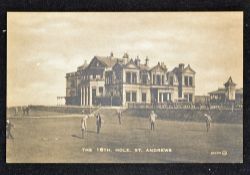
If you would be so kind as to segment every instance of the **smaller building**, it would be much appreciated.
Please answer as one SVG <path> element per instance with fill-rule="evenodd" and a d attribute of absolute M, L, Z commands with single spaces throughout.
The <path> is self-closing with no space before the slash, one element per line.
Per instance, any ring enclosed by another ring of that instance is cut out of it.
<path fill-rule="evenodd" d="M 228 80 L 224 85 L 224 88 L 218 88 L 218 90 L 210 92 L 209 95 L 210 99 L 210 103 L 213 104 L 225 104 L 232 103 L 232 102 L 236 104 L 243 104 L 243 88 L 237 89 L 236 88 L 236 83 L 234 83 L 231 77 L 231 75 Z"/>

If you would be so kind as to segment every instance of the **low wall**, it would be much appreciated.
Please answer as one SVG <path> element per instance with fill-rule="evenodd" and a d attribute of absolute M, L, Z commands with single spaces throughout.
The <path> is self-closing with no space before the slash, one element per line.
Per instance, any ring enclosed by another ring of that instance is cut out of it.
<path fill-rule="evenodd" d="M 62 113 L 77 114 L 81 114 L 84 109 L 85 114 L 86 113 L 90 113 L 98 108 L 94 107 L 89 107 L 71 106 L 52 106 L 34 105 L 30 105 L 29 108 L 31 112 L 34 111 L 42 111 L 53 112 Z M 15 112 L 15 108 L 19 109 L 18 110 L 18 113 L 22 113 L 22 107 L 20 106 L 18 107 L 11 107 L 7 109 L 7 112 L 11 114 L 13 114 Z"/>
<path fill-rule="evenodd" d="M 163 119 L 172 120 L 183 121 L 187 121 L 204 122 L 206 118 L 204 116 L 205 113 L 208 113 L 208 110 L 204 110 L 184 109 L 156 109 L 156 111 L 155 111 L 159 118 Z M 241 110 L 237 110 L 233 111 L 229 110 L 211 110 L 210 114 L 212 118 L 212 121 L 218 123 L 243 123 L 243 111 Z M 150 109 L 127 109 L 124 113 L 131 116 L 146 117 L 148 117 L 151 111 Z"/>
<path fill-rule="evenodd" d="M 155 111 L 159 118 L 169 120 L 185 121 L 189 121 L 204 122 L 205 120 L 204 113 L 208 113 L 208 110 L 204 109 L 205 110 L 189 109 L 156 109 Z M 31 114 L 36 111 L 43 111 L 60 113 L 77 114 L 81 114 L 84 109 L 85 113 L 90 113 L 98 109 L 97 107 L 87 108 L 88 107 L 70 106 L 30 106 L 30 110 Z M 243 110 L 224 110 L 212 109 L 211 114 L 213 122 L 220 123 L 243 123 Z M 152 109 L 138 109 L 132 108 L 134 109 L 128 109 L 124 110 L 124 115 L 126 115 L 138 117 L 148 117 Z M 100 109 L 100 113 L 101 112 L 109 113 L 109 109 L 110 110 L 110 114 L 115 115 L 117 110 L 117 108 L 101 107 L 104 109 Z M 7 114 L 12 115 L 14 115 L 15 110 L 15 106 L 7 109 Z M 20 112 L 21 112 L 21 107 L 17 107 Z"/>

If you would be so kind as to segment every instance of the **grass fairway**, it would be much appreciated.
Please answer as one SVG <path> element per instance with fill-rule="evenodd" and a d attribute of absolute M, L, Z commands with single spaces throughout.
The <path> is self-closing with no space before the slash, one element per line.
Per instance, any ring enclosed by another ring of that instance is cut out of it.
<path fill-rule="evenodd" d="M 6 158 L 8 163 L 135 163 L 173 163 L 178 162 L 217 163 L 221 162 L 226 163 L 237 163 L 242 162 L 243 146 L 243 128 L 242 124 L 220 124 L 212 123 L 210 132 L 206 133 L 205 123 L 170 121 L 158 119 L 156 125 L 156 129 L 153 133 L 149 129 L 149 122 L 147 118 L 128 116 L 123 116 L 122 121 L 122 125 L 118 125 L 118 118 L 112 113 L 103 114 L 104 121 L 99 136 L 96 132 L 95 118 L 89 118 L 87 123 L 88 129 L 85 139 L 81 139 L 80 123 L 81 119 L 78 115 L 67 117 L 67 115 L 60 117 L 44 115 L 47 117 L 31 118 L 12 118 L 11 122 L 16 126 L 12 131 L 15 140 L 7 140 L 6 153 Z M 173 152 L 146 152 L 146 148 L 170 148 Z M 109 148 L 111 152 L 97 152 L 97 148 Z M 130 152 L 115 152 L 117 148 L 129 149 Z M 83 152 L 83 148 L 91 148 L 93 152 Z M 135 152 L 134 148 L 141 148 L 142 152 Z"/>

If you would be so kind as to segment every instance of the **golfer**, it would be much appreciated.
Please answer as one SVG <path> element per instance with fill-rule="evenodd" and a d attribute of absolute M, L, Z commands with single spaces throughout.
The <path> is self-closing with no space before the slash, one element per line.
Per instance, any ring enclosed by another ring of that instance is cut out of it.
<path fill-rule="evenodd" d="M 11 128 L 15 126 L 10 122 L 9 118 L 6 123 L 6 135 L 7 139 L 12 138 L 10 139 L 14 139 L 13 135 L 11 133 Z"/>
<path fill-rule="evenodd" d="M 206 118 L 206 125 L 207 133 L 209 131 L 211 124 L 212 120 L 211 116 L 205 113 L 204 115 Z"/>
<path fill-rule="evenodd" d="M 82 139 L 84 139 L 84 133 L 86 132 L 87 128 L 87 120 L 88 116 L 86 114 L 81 120 L 81 127 L 82 135 Z"/>
<path fill-rule="evenodd" d="M 121 126 L 121 122 L 122 112 L 120 108 L 117 112 L 119 123 Z"/>
<path fill-rule="evenodd" d="M 98 113 L 96 117 L 96 122 L 97 130 L 97 134 L 101 133 L 100 132 L 101 127 L 102 119 L 99 112 Z"/>
<path fill-rule="evenodd" d="M 150 124 L 151 131 L 152 129 L 154 132 L 155 127 L 155 123 L 157 116 L 154 111 L 151 111 L 149 118 Z"/>

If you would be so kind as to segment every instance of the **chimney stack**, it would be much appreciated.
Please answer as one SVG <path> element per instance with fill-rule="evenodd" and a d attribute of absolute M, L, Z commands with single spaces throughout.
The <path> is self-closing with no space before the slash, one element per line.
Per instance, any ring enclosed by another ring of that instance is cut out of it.
<path fill-rule="evenodd" d="M 138 66 L 140 66 L 140 60 L 138 55 L 137 58 L 135 60 L 135 64 Z"/>
<path fill-rule="evenodd" d="M 148 55 L 145 60 L 145 65 L 148 66 L 148 61 L 149 63 Z"/>
<path fill-rule="evenodd" d="M 184 64 L 182 63 L 180 64 L 179 65 L 179 69 L 182 70 L 184 69 Z"/>
<path fill-rule="evenodd" d="M 112 51 L 110 54 L 110 57 L 113 57 L 114 55 Z"/>
<path fill-rule="evenodd" d="M 123 56 L 123 60 L 124 64 L 128 63 L 129 61 L 129 56 L 126 51 Z"/>

